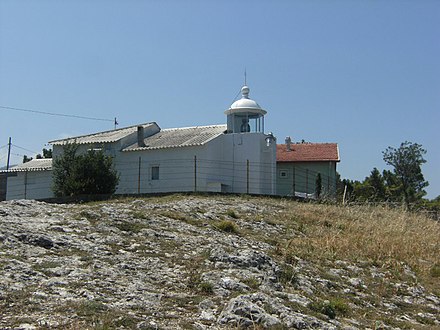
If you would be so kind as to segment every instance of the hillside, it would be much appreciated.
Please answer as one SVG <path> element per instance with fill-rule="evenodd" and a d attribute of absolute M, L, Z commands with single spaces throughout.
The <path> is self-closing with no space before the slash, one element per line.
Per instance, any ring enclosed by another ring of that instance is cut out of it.
<path fill-rule="evenodd" d="M 247 327 L 254 329 L 421 329 L 440 328 L 440 228 L 437 222 L 401 211 L 362 207 L 348 208 L 258 197 L 173 195 L 163 197 L 115 199 L 110 201 L 71 205 L 57 205 L 25 200 L 0 203 L 0 329 L 238 329 Z"/>

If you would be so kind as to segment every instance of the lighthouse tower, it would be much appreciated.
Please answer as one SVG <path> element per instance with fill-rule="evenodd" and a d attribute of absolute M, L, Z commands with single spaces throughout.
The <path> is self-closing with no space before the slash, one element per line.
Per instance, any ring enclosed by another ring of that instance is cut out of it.
<path fill-rule="evenodd" d="M 215 148 L 215 155 L 212 157 L 220 157 L 222 164 L 227 164 L 221 170 L 226 171 L 229 182 L 222 181 L 222 191 L 238 193 L 265 194 L 275 194 L 276 182 L 276 139 L 272 133 L 265 134 L 264 129 L 264 118 L 267 113 L 257 102 L 249 98 L 249 87 L 245 84 L 241 89 L 242 98 L 236 101 L 224 112 L 227 117 L 227 132 L 215 141 L 219 141 L 219 146 Z"/>
<path fill-rule="evenodd" d="M 245 85 L 241 88 L 242 98 L 234 102 L 225 113 L 227 116 L 227 133 L 264 133 L 264 116 L 267 112 L 259 106 L 257 102 L 249 98 L 249 87 Z"/>

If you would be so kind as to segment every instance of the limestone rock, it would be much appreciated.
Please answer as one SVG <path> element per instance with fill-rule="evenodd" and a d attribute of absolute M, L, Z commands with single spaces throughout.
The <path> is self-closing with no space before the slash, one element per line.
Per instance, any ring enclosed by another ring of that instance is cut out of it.
<path fill-rule="evenodd" d="M 162 198 L 137 198 L 85 204 L 50 204 L 29 200 L 0 202 L 0 329 L 76 329 L 99 328 L 132 329 L 201 329 L 212 330 L 245 327 L 261 329 L 353 329 L 371 328 L 392 329 L 396 323 L 409 328 L 440 327 L 440 296 L 417 282 L 417 273 L 405 265 L 403 269 L 407 282 L 393 279 L 389 270 L 366 262 L 352 263 L 342 260 L 319 262 L 292 255 L 288 258 L 277 250 L 279 239 L 286 243 L 297 234 L 288 222 L 271 222 L 271 216 L 287 209 L 285 201 L 272 200 L 268 203 L 237 196 L 171 196 Z M 215 225 L 225 219 L 234 221 L 240 231 L 236 233 L 222 232 Z M 354 316 L 367 314 L 363 311 L 372 311 L 385 321 L 376 324 L 374 320 Z M 386 297 L 375 296 L 369 290 L 382 285 L 388 289 Z M 331 320 L 319 307 L 323 300 L 336 317 Z"/>

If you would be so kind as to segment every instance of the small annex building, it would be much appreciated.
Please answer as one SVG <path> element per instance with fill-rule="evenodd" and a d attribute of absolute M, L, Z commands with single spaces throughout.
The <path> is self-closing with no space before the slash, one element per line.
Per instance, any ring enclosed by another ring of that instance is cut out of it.
<path fill-rule="evenodd" d="M 113 130 L 51 141 L 54 159 L 62 155 L 64 144 L 75 143 L 79 146 L 77 153 L 84 153 L 90 150 L 103 150 L 105 154 L 113 157 L 113 165 L 121 177 L 115 194 L 138 194 L 197 191 L 205 192 L 242 193 L 276 195 L 276 138 L 270 133 L 264 134 L 264 117 L 267 112 L 259 106 L 257 102 L 249 98 L 249 88 L 243 85 L 241 99 L 237 100 L 224 112 L 227 117 L 227 124 L 163 129 L 154 121 Z M 12 168 L 8 171 L 6 200 L 23 198 L 44 199 L 53 197 L 52 188 L 52 159 L 30 161 Z"/>
<path fill-rule="evenodd" d="M 321 177 L 321 197 L 333 198 L 336 194 L 337 164 L 340 160 L 338 145 L 335 143 L 310 143 L 306 142 L 292 143 L 291 138 L 287 137 L 284 144 L 277 144 L 277 195 L 286 196 L 293 196 L 305 198 L 316 198 L 316 184 L 318 173 Z"/>
<path fill-rule="evenodd" d="M 54 197 L 51 189 L 52 185 L 52 159 L 34 159 L 30 161 L 11 168 L 11 169 L 2 171 L 1 175 L 5 175 L 6 179 L 5 200 L 21 199 L 44 199 Z"/>

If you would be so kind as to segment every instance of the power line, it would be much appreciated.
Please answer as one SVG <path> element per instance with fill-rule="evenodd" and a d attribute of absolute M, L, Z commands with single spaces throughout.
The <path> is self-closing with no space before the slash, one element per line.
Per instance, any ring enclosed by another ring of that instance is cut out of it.
<path fill-rule="evenodd" d="M 39 111 L 30 109 L 19 108 L 3 106 L 0 106 L 0 109 L 17 111 L 34 113 L 47 115 L 56 116 L 66 117 L 73 118 L 90 120 L 101 121 L 114 122 L 114 119 L 108 119 L 92 117 L 81 116 L 77 115 L 67 114 L 56 113 L 43 111 Z"/>
<path fill-rule="evenodd" d="M 11 145 L 22 150 L 33 153 L 33 154 L 37 154 L 39 153 L 34 151 L 18 146 L 14 144 Z"/>

